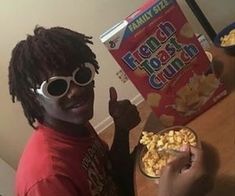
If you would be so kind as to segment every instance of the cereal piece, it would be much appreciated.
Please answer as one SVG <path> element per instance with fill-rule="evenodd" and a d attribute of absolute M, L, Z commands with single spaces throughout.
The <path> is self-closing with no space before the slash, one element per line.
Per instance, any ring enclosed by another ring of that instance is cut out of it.
<path fill-rule="evenodd" d="M 169 145 L 168 143 L 165 143 L 163 147 L 161 148 L 165 149 L 168 149 Z"/>
<path fill-rule="evenodd" d="M 184 37 L 188 38 L 192 38 L 194 36 L 194 32 L 193 32 L 192 28 L 189 23 L 185 23 L 180 30 L 180 35 L 182 35 Z"/>
<path fill-rule="evenodd" d="M 159 135 L 155 134 L 154 136 L 153 134 L 152 140 L 153 142 L 157 142 L 159 139 Z"/>
<path fill-rule="evenodd" d="M 153 151 L 156 147 L 156 143 L 155 142 L 151 142 L 147 145 L 146 146 L 149 151 Z"/>
<path fill-rule="evenodd" d="M 195 141 L 193 142 L 192 142 L 189 144 L 195 147 L 197 144 Z"/>
<path fill-rule="evenodd" d="M 144 138 L 143 137 L 140 141 L 141 144 L 146 145 L 149 143 L 149 140 L 147 140 Z"/>
<path fill-rule="evenodd" d="M 203 79 L 204 80 L 200 82 L 202 83 L 200 86 L 199 91 L 199 95 L 204 96 L 209 96 L 219 85 L 219 81 L 215 76 L 214 74 L 209 74 L 208 76 Z"/>
<path fill-rule="evenodd" d="M 160 95 L 156 93 L 150 93 L 147 95 L 147 99 L 146 100 L 149 105 L 153 107 L 155 107 L 159 106 L 160 101 L 161 99 L 161 95 Z"/>
<path fill-rule="evenodd" d="M 169 137 L 168 140 L 168 142 L 173 144 L 174 143 L 175 143 L 174 137 Z"/>
<path fill-rule="evenodd" d="M 188 97 L 186 104 L 188 107 L 193 107 L 193 106 L 198 104 L 198 102 L 199 104 L 201 99 L 198 92 L 196 91 L 195 91 L 191 94 L 190 98 Z"/>
<path fill-rule="evenodd" d="M 151 143 L 152 139 L 152 136 L 155 134 L 152 132 L 142 132 L 142 136 L 143 135 L 140 141 L 141 144 L 146 145 L 150 143 Z"/>
<path fill-rule="evenodd" d="M 182 133 L 180 131 L 176 131 L 175 134 L 176 138 L 177 136 L 182 137 Z"/>
<path fill-rule="evenodd" d="M 147 135 L 149 133 L 145 131 L 142 132 L 143 135 Z"/>
<path fill-rule="evenodd" d="M 182 138 L 179 136 L 177 136 L 175 140 L 177 140 L 175 141 L 181 144 L 182 142 Z"/>
<path fill-rule="evenodd" d="M 161 117 L 159 118 L 163 125 L 168 126 L 172 126 L 174 124 L 174 120 L 175 120 L 173 116 L 162 114 L 164 115 L 159 116 Z"/>
<path fill-rule="evenodd" d="M 178 99 L 181 99 L 182 101 L 182 103 L 186 103 L 187 100 L 185 99 L 187 98 L 190 93 L 191 95 L 191 90 L 189 86 L 190 85 L 185 85 L 185 86 L 178 90 L 176 94 Z"/>
<path fill-rule="evenodd" d="M 157 147 L 162 147 L 164 145 L 163 140 L 159 140 L 157 143 Z"/>
<path fill-rule="evenodd" d="M 175 100 L 175 104 L 173 108 L 177 111 L 182 113 L 186 116 L 194 114 L 200 108 L 218 87 L 220 83 L 218 79 L 216 78 L 214 74 L 208 74 L 207 76 L 203 75 L 198 75 L 194 74 L 190 79 L 188 83 L 177 91 Z"/>
<path fill-rule="evenodd" d="M 174 136 L 175 132 L 174 134 L 174 130 L 170 130 L 168 134 L 170 136 Z"/>

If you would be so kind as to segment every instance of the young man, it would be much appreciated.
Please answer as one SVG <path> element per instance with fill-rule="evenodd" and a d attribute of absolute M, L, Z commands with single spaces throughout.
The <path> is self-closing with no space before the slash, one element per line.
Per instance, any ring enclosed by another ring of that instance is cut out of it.
<path fill-rule="evenodd" d="M 9 88 L 13 101 L 18 100 L 21 102 L 25 115 L 29 123 L 35 130 L 28 142 L 23 153 L 17 170 L 16 179 L 16 195 L 21 196 L 71 196 L 76 195 L 87 196 L 126 195 L 130 196 L 134 194 L 132 178 L 132 164 L 129 152 L 129 131 L 140 122 L 139 114 L 135 106 L 131 104 L 129 100 L 117 101 L 117 94 L 114 88 L 110 88 L 110 94 L 109 111 L 114 120 L 115 130 L 113 144 L 110 150 L 99 138 L 89 122 L 93 115 L 94 91 L 94 78 L 99 68 L 95 55 L 87 45 L 92 43 L 91 38 L 79 33 L 60 27 L 56 27 L 48 29 L 41 27 L 36 27 L 33 36 L 28 35 L 26 40 L 19 42 L 13 50 L 9 68 Z"/>
<path fill-rule="evenodd" d="M 99 138 L 89 122 L 93 115 L 94 89 L 94 78 L 99 68 L 95 55 L 88 46 L 91 42 L 88 36 L 60 27 L 48 29 L 37 27 L 33 36 L 28 35 L 26 40 L 19 42 L 13 50 L 9 68 L 9 88 L 13 101 L 17 100 L 21 102 L 25 115 L 29 123 L 35 130 L 28 142 L 23 153 L 17 170 L 16 181 L 16 196 L 23 196 L 112 196 L 129 196 L 134 195 L 133 186 L 133 163 L 129 151 L 129 131 L 140 122 L 139 114 L 135 106 L 127 100 L 117 101 L 117 94 L 114 88 L 110 88 L 109 111 L 114 120 L 115 130 L 113 144 L 110 150 Z M 195 164 L 184 174 L 178 174 L 190 159 L 189 153 L 185 153 L 167 166 L 160 180 L 159 196 L 186 196 L 186 190 L 190 190 L 197 179 L 202 176 L 203 172 L 202 156 L 198 148 L 190 152 L 195 155 Z"/>

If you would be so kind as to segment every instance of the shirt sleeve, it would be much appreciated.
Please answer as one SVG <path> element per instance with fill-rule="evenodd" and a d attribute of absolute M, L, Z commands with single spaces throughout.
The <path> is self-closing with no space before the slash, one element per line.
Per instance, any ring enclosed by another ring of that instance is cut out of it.
<path fill-rule="evenodd" d="M 55 175 L 57 176 L 51 176 L 38 182 L 32 187 L 30 189 L 27 194 L 27 196 L 51 196 L 74 196 L 79 195 L 79 191 L 78 190 L 75 186 L 73 182 L 68 178 L 64 176 L 60 175 Z"/>

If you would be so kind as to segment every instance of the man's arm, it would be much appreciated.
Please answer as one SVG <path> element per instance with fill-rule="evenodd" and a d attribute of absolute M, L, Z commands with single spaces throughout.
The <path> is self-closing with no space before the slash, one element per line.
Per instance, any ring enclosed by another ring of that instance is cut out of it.
<path fill-rule="evenodd" d="M 114 176 L 117 182 L 125 189 L 126 195 L 133 195 L 133 180 L 133 161 L 131 160 L 129 148 L 129 131 L 137 125 L 140 121 L 139 113 L 135 105 L 134 105 L 128 100 L 117 101 L 117 93 L 115 89 L 111 86 L 110 90 L 109 113 L 113 118 L 115 126 L 113 143 L 110 150 L 110 160 L 111 160 L 114 172 Z"/>
<path fill-rule="evenodd" d="M 79 195 L 79 191 L 76 188 L 72 181 L 68 178 L 64 176 L 57 175 L 53 175 L 41 180 L 38 182 L 32 187 L 30 189 L 27 194 L 27 196 L 55 196 L 70 196 Z M 24 196 L 22 195 L 21 195 L 19 196 Z"/>

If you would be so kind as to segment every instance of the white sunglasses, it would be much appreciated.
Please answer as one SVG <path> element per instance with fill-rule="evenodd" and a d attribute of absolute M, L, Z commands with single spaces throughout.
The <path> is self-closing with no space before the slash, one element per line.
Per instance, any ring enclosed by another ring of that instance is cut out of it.
<path fill-rule="evenodd" d="M 69 89 L 71 80 L 72 81 L 79 86 L 85 86 L 92 82 L 94 78 L 95 74 L 95 70 L 94 65 L 93 65 L 89 63 L 84 63 L 84 66 L 78 68 L 73 71 L 72 76 L 66 76 L 68 77 L 60 76 L 54 76 L 45 81 L 43 81 L 39 88 L 35 90 L 37 93 L 44 96 L 45 97 L 51 99 L 57 99 L 62 97 L 66 94 Z"/>

